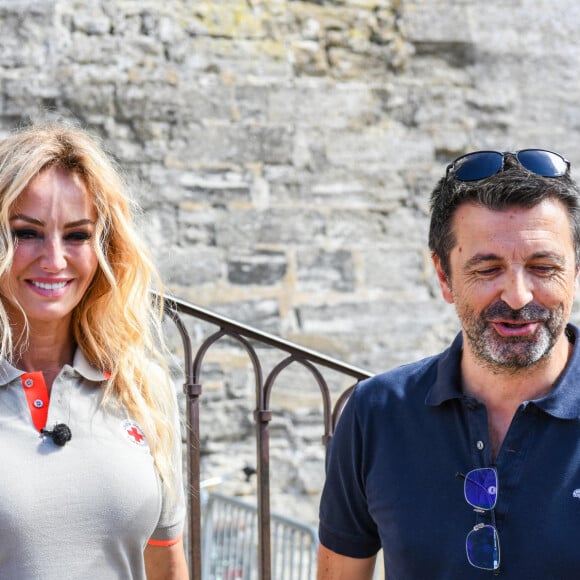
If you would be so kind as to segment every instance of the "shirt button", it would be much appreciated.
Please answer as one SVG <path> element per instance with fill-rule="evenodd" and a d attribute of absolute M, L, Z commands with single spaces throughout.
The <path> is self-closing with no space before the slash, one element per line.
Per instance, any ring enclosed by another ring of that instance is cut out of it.
<path fill-rule="evenodd" d="M 33 386 L 34 384 L 34 383 L 33 379 L 29 378 L 26 378 L 24 382 L 24 386 L 29 388 Z"/>
<path fill-rule="evenodd" d="M 34 402 L 34 406 L 37 408 L 41 408 L 44 407 L 44 402 L 40 399 L 36 399 Z"/>
<path fill-rule="evenodd" d="M 476 444 L 477 449 L 481 451 L 482 450 L 484 449 L 485 445 L 483 441 L 479 440 Z"/>

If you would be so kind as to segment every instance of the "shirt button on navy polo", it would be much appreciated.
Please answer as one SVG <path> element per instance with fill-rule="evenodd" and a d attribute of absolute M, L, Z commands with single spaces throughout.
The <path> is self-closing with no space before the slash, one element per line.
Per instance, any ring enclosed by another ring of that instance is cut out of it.
<path fill-rule="evenodd" d="M 480 440 L 479 439 L 476 443 L 476 446 L 479 451 L 483 450 L 485 446 L 484 442 Z"/>

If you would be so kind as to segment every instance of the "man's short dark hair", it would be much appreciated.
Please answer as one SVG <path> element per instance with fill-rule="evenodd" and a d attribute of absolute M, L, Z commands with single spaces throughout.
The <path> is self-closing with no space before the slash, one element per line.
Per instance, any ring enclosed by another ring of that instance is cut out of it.
<path fill-rule="evenodd" d="M 446 181 L 444 177 L 438 182 L 431 195 L 431 217 L 429 233 L 429 247 L 431 252 L 439 258 L 443 271 L 448 278 L 450 274 L 450 254 L 456 242 L 452 226 L 452 219 L 458 207 L 468 202 L 475 203 L 494 211 L 500 211 L 511 207 L 532 208 L 547 199 L 556 199 L 563 203 L 568 212 L 575 251 L 576 268 L 580 267 L 580 190 L 568 172 L 563 177 L 542 177 L 522 167 L 512 155 L 505 156 L 503 170 L 485 179 L 474 181 L 462 181 L 454 178 L 452 172 Z"/>

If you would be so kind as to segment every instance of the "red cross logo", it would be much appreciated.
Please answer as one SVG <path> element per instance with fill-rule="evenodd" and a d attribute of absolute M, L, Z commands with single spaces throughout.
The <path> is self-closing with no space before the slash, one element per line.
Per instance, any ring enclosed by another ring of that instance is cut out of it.
<path fill-rule="evenodd" d="M 143 439 L 144 437 L 134 425 L 131 429 L 127 431 L 128 435 L 132 437 L 135 441 L 136 443 L 140 443 Z"/>
<path fill-rule="evenodd" d="M 147 444 L 144 433 L 137 423 L 128 419 L 123 422 L 123 429 L 126 435 L 131 442 L 139 446 L 146 446 Z"/>

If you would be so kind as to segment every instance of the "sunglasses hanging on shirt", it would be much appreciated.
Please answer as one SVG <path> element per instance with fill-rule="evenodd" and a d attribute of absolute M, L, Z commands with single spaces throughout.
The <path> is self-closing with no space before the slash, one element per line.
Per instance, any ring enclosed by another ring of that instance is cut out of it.
<path fill-rule="evenodd" d="M 473 566 L 480 569 L 495 571 L 499 569 L 500 563 L 500 550 L 499 537 L 495 523 L 494 509 L 496 504 L 498 492 L 498 480 L 497 471 L 493 468 L 477 468 L 465 474 L 457 474 L 457 476 L 464 480 L 464 495 L 467 502 L 479 514 L 490 513 L 491 523 L 479 523 L 467 534 L 465 547 L 468 561 Z"/>

